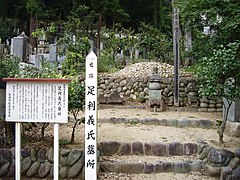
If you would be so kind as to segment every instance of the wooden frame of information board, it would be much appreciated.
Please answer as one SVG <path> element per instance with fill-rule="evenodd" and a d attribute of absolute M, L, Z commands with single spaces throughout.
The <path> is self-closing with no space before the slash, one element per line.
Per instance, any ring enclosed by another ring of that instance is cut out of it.
<path fill-rule="evenodd" d="M 28 78 L 4 78 L 3 80 L 7 82 L 6 87 L 6 121 L 11 122 L 15 122 L 15 179 L 20 180 L 21 174 L 21 122 L 41 122 L 54 123 L 54 179 L 57 180 L 59 176 L 59 123 L 67 123 L 68 119 L 68 83 L 71 81 L 67 79 L 62 79 Z"/>

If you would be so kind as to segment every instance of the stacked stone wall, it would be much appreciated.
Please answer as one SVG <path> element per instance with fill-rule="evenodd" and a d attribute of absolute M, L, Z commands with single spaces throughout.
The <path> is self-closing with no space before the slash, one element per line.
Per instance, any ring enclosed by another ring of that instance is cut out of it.
<path fill-rule="evenodd" d="M 149 98 L 148 77 L 110 77 L 106 76 L 100 78 L 99 82 L 98 91 L 99 95 L 103 95 L 107 99 L 115 90 L 124 101 L 132 100 L 141 101 L 148 100 Z M 200 111 L 207 111 L 211 112 L 222 111 L 222 98 L 217 99 L 213 99 L 205 97 L 200 96 L 198 92 L 199 92 L 199 88 L 196 79 L 192 77 L 181 77 L 179 86 L 180 106 L 183 107 L 193 107 Z M 162 98 L 167 106 L 171 108 L 174 104 L 174 78 L 161 78 L 161 92 Z"/>

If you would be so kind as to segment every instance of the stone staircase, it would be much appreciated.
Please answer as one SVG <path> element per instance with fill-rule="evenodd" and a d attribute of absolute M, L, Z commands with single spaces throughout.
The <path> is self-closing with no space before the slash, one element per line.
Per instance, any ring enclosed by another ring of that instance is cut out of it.
<path fill-rule="evenodd" d="M 100 170 L 107 174 L 117 173 L 138 174 L 149 174 L 168 173 L 170 174 L 175 173 L 188 174 L 194 172 L 198 172 L 207 175 L 209 179 L 219 179 L 223 180 L 228 179 L 240 179 L 240 149 L 235 150 L 234 152 L 224 149 L 217 149 L 207 144 L 206 142 L 200 140 L 196 142 L 189 142 L 185 143 L 173 142 L 163 143 L 165 142 L 151 142 L 153 143 L 139 141 L 129 142 L 109 141 L 99 142 L 98 147 L 101 153 L 100 164 Z M 115 118 L 100 119 L 101 122 L 110 123 L 128 123 L 135 122 L 145 124 L 152 124 L 162 126 L 169 126 L 181 128 L 187 127 L 215 128 L 217 124 L 215 122 L 208 120 L 196 120 L 192 121 L 188 119 L 178 120 L 173 120 L 150 118 L 143 119 L 131 118 Z"/>

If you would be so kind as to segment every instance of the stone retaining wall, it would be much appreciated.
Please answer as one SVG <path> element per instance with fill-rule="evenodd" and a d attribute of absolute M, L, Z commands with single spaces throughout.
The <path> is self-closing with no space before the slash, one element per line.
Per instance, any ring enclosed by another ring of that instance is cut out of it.
<path fill-rule="evenodd" d="M 21 153 L 22 157 L 21 158 L 21 173 L 22 177 L 31 178 L 53 178 L 53 150 L 51 147 L 50 149 L 42 148 L 38 149 L 34 148 L 24 148 Z M 84 166 L 84 154 L 83 150 L 75 149 L 74 150 L 68 149 L 61 149 L 60 151 L 59 166 L 60 164 L 59 177 L 69 179 L 73 178 L 84 179 L 84 173 L 85 175 Z M 15 171 L 15 152 L 14 148 L 8 149 L 9 148 L 0 149 L 0 177 L 7 177 L 9 178 L 14 177 Z"/>
<path fill-rule="evenodd" d="M 141 101 L 148 100 L 149 98 L 148 77 L 115 77 L 104 76 L 100 77 L 98 91 L 99 95 L 103 95 L 107 99 L 115 90 L 119 94 L 122 99 L 126 101 L 129 100 L 134 100 Z M 180 106 L 197 107 L 199 111 L 207 111 L 211 112 L 222 111 L 222 99 L 211 99 L 204 97 L 199 96 L 198 91 L 198 87 L 196 79 L 192 77 L 180 77 L 179 96 L 180 94 Z M 173 78 L 161 78 L 161 92 L 162 98 L 167 106 L 173 106 L 174 100 L 174 83 Z"/>
<path fill-rule="evenodd" d="M 113 141 L 108 141 L 106 142 L 99 142 L 98 147 L 99 150 L 98 155 L 109 156 L 116 154 L 121 155 L 134 155 L 167 156 L 190 156 L 188 157 L 195 156 L 194 160 L 183 161 L 179 162 L 169 162 L 159 161 L 155 163 L 141 162 L 107 161 L 101 161 L 98 167 L 98 171 L 117 172 L 132 173 L 159 173 L 163 172 L 186 173 L 194 171 L 201 172 L 203 168 L 208 174 L 210 176 L 220 176 L 220 180 L 233 179 L 240 179 L 240 149 L 236 149 L 234 152 L 224 149 L 217 149 L 202 141 L 197 143 L 184 143 L 184 144 L 176 142 L 168 143 L 151 143 L 133 142 L 129 143 Z M 31 178 L 53 178 L 53 149 L 39 148 L 23 148 L 21 153 L 22 157 L 21 162 L 21 171 L 22 177 Z M 59 173 L 61 178 L 70 179 L 84 179 L 84 154 L 83 150 L 75 149 L 68 149 L 64 148 L 60 150 L 60 154 L 59 165 L 60 169 Z M 14 177 L 15 169 L 15 155 L 14 157 L 15 148 L 3 148 L 0 151 L 0 177 L 10 178 Z"/>

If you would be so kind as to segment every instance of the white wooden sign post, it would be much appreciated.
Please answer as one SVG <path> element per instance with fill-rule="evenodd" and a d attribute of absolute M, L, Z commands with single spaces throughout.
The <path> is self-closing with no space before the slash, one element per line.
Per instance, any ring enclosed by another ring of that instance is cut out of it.
<path fill-rule="evenodd" d="M 20 162 L 21 154 L 21 122 L 39 122 L 54 123 L 54 179 L 57 180 L 59 175 L 59 123 L 67 123 L 68 117 L 68 84 L 71 80 L 63 79 L 24 78 L 6 78 L 3 80 L 7 81 L 6 92 L 6 121 L 16 122 L 15 139 L 15 179 L 19 180 L 21 176 L 21 160 Z"/>
<path fill-rule="evenodd" d="M 86 70 L 85 89 L 85 180 L 97 180 L 97 56 L 92 52 L 94 51 L 90 52 L 86 58 Z"/>

